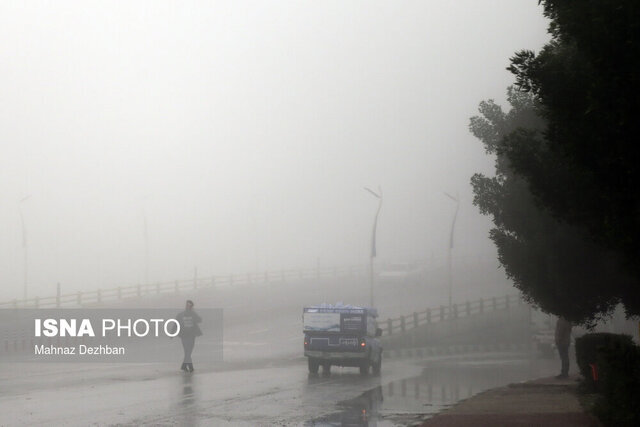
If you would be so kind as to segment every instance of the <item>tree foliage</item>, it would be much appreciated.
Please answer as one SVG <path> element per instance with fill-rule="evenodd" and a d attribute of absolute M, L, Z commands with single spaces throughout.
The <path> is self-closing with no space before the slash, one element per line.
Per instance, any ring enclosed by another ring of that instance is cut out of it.
<path fill-rule="evenodd" d="M 506 113 L 493 100 L 480 103 L 480 115 L 470 119 L 470 130 L 483 143 L 487 154 L 496 155 L 496 173 L 493 178 L 476 173 L 471 180 L 474 192 L 474 202 L 483 214 L 492 216 L 495 227 L 490 232 L 490 237 L 496 245 L 500 262 L 517 288 L 521 290 L 527 300 L 541 307 L 544 311 L 563 316 L 573 321 L 587 324 L 608 313 L 618 304 L 620 287 L 628 284 L 630 278 L 621 273 L 615 254 L 596 244 L 579 227 L 564 223 L 555 218 L 544 208 L 537 205 L 529 188 L 528 181 L 514 172 L 510 158 L 504 154 L 511 144 L 529 140 L 530 156 L 545 156 L 544 132 L 546 122 L 537 114 L 538 104 L 532 95 L 509 88 L 508 100 L 512 108 Z"/>
<path fill-rule="evenodd" d="M 530 51 L 520 51 L 512 58 L 509 70 L 515 74 L 517 88 L 532 95 L 536 102 L 536 110 L 545 121 L 544 131 L 535 137 L 523 131 L 510 136 L 508 141 L 499 148 L 515 172 L 526 179 L 537 202 L 563 223 L 587 230 L 591 239 L 609 252 L 620 254 L 624 261 L 624 267 L 636 280 L 622 282 L 617 291 L 629 314 L 640 314 L 640 170 L 640 150 L 638 142 L 640 130 L 640 3 L 636 0 L 543 0 L 544 13 L 550 20 L 549 31 L 553 39 L 537 54 Z M 601 286 L 609 286 L 606 280 Z"/>

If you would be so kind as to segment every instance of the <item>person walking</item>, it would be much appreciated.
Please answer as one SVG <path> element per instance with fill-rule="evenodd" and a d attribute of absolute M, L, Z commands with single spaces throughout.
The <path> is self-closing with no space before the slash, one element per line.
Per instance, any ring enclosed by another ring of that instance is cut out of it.
<path fill-rule="evenodd" d="M 202 333 L 198 324 L 201 322 L 201 318 L 195 311 L 193 308 L 194 304 L 192 300 L 187 300 L 185 310 L 179 313 L 176 318 L 180 325 L 179 335 L 181 339 L 184 352 L 184 357 L 181 369 L 186 372 L 193 372 L 194 370 L 191 357 L 195 342 L 196 337 L 201 336 Z"/>
<path fill-rule="evenodd" d="M 562 379 L 568 377 L 569 367 L 569 350 L 572 326 L 571 322 L 562 317 L 558 317 L 555 332 L 555 341 L 561 361 L 561 373 L 555 378 Z"/>

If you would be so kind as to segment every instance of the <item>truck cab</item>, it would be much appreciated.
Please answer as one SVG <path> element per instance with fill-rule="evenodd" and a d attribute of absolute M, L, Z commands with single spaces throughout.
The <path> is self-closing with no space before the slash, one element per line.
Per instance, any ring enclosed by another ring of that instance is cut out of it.
<path fill-rule="evenodd" d="M 303 307 L 304 354 L 308 359 L 309 373 L 316 374 L 321 365 L 325 374 L 329 374 L 331 366 L 359 367 L 361 374 L 367 374 L 371 368 L 374 374 L 379 375 L 381 368 L 382 347 L 378 338 L 382 332 L 376 321 L 377 313 L 375 309 L 362 307 L 338 305 L 324 305 Z"/>

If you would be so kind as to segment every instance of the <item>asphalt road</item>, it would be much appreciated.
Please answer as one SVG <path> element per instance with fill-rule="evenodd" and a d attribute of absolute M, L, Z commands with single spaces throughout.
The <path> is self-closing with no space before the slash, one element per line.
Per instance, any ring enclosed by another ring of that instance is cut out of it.
<path fill-rule="evenodd" d="M 232 364 L 198 367 L 192 375 L 178 372 L 175 366 L 152 364 L 143 365 L 55 364 L 38 365 L 21 363 L 2 366 L 0 373 L 0 425 L 367 425 L 406 425 L 420 420 L 456 402 L 486 389 L 552 374 L 555 370 L 555 361 L 531 361 L 519 355 L 493 355 L 471 358 L 460 357 L 425 360 L 385 360 L 381 377 L 362 376 L 353 368 L 333 368 L 330 375 L 309 376 L 304 359 L 299 358 L 269 362 Z"/>
<path fill-rule="evenodd" d="M 418 375 L 422 369 L 416 365 L 396 362 L 387 364 L 383 377 L 362 376 L 354 369 L 334 368 L 330 376 L 308 376 L 304 360 L 299 359 L 286 362 L 286 366 L 230 366 L 200 367 L 192 374 L 183 374 L 173 366 L 151 364 L 122 366 L 89 364 L 79 365 L 60 364 L 35 367 L 31 364 L 18 363 L 2 367 L 0 399 L 0 425 L 140 425 L 218 425 L 222 424 L 245 425 L 299 424 L 336 411 L 336 405 L 341 401 L 353 398 L 384 383 Z"/>
<path fill-rule="evenodd" d="M 478 361 L 449 358 L 442 360 L 384 360 L 381 377 L 361 376 L 355 368 L 333 368 L 330 376 L 309 376 L 302 353 L 301 313 L 304 305 L 327 301 L 360 303 L 368 284 L 362 279 L 338 279 L 322 282 L 301 282 L 209 289 L 194 295 L 170 295 L 119 302 L 118 307 L 180 307 L 186 297 L 194 298 L 197 307 L 220 307 L 224 309 L 224 363 L 206 367 L 198 363 L 198 343 L 194 355 L 196 372 L 188 376 L 178 370 L 179 364 L 138 364 L 0 363 L 0 425 L 341 425 L 403 425 L 419 419 L 457 401 L 487 388 L 536 377 L 529 362 L 500 355 L 500 361 L 489 355 Z M 441 303 L 444 294 L 433 288 L 409 287 L 379 287 L 378 292 L 381 316 L 393 316 Z"/>

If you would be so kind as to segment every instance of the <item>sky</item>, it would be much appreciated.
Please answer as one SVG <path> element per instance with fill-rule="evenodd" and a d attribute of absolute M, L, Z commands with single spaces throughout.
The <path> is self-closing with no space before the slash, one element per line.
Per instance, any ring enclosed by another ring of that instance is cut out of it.
<path fill-rule="evenodd" d="M 53 294 L 59 282 L 65 292 L 192 277 L 197 267 L 199 276 L 309 267 L 368 263 L 372 225 L 378 201 L 363 188 L 383 189 L 383 205 L 379 219 L 377 249 L 380 260 L 444 259 L 455 205 L 443 192 L 459 196 L 460 204 L 454 247 L 454 258 L 495 258 L 495 251 L 487 236 L 492 223 L 472 206 L 471 175 L 476 172 L 492 173 L 493 162 L 467 128 L 481 100 L 493 99 L 504 105 L 507 86 L 515 80 L 507 70 L 509 59 L 519 49 L 539 50 L 549 38 L 538 0 L 397 1 L 241 2 L 236 1 L 0 2 L 0 299 L 22 297 L 26 256 L 29 296 Z"/>

